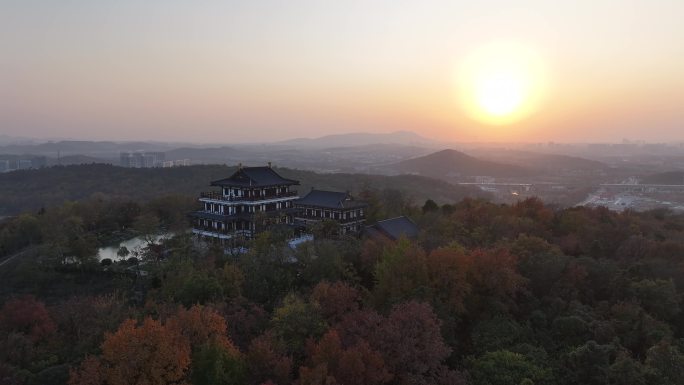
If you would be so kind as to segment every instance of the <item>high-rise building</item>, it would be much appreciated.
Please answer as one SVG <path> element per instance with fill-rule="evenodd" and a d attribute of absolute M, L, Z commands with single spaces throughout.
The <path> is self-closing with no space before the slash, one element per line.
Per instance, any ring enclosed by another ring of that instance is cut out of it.
<path fill-rule="evenodd" d="M 120 166 L 131 168 L 143 168 L 162 167 L 165 159 L 165 152 L 120 152 Z"/>
<path fill-rule="evenodd" d="M 32 168 L 32 162 L 31 160 L 21 159 L 17 161 L 17 169 L 20 170 L 24 170 Z"/>

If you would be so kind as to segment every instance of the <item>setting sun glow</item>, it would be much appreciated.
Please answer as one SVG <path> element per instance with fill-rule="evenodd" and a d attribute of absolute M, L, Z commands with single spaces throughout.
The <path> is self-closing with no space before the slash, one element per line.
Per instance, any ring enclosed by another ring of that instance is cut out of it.
<path fill-rule="evenodd" d="M 516 122 L 530 115 L 538 108 L 546 84 L 546 74 L 540 58 L 532 49 L 517 43 L 504 42 L 486 45 L 470 54 L 464 61 L 460 69 L 458 79 L 459 99 L 462 106 L 469 116 L 476 120 L 487 124 L 498 125 L 504 125 Z"/>

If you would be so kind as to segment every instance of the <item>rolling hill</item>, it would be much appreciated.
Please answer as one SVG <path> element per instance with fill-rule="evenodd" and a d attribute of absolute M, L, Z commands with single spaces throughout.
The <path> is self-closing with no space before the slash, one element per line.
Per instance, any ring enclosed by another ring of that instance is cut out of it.
<path fill-rule="evenodd" d="M 452 149 L 447 149 L 424 156 L 402 161 L 389 166 L 394 171 L 406 174 L 414 174 L 442 179 L 451 180 L 462 177 L 475 176 L 509 177 L 524 176 L 532 174 L 531 170 L 519 166 L 500 163 L 480 159 Z"/>

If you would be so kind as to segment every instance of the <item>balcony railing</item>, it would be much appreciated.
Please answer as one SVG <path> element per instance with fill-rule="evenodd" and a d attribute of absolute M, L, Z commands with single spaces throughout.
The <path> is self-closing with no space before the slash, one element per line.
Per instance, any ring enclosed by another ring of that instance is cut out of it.
<path fill-rule="evenodd" d="M 203 192 L 199 194 L 201 198 L 216 200 L 235 202 L 250 201 L 258 201 L 276 199 L 292 197 L 297 197 L 297 191 L 291 191 L 288 192 L 276 194 L 253 196 L 225 196 L 220 192 Z"/>
<path fill-rule="evenodd" d="M 297 219 L 309 221 L 309 222 L 313 223 L 325 220 L 332 221 L 336 222 L 340 224 L 345 224 L 357 222 L 363 222 L 366 220 L 365 216 L 361 216 L 354 218 L 348 218 L 344 219 L 340 218 L 322 217 L 318 216 L 309 216 L 304 214 L 300 214 L 296 216 Z"/>
<path fill-rule="evenodd" d="M 242 234 L 246 233 L 251 232 L 251 230 L 245 229 L 230 229 L 232 228 L 224 229 L 217 229 L 210 226 L 202 226 L 195 224 L 193 227 L 194 230 L 202 231 L 210 233 L 222 234 L 227 235 Z"/>

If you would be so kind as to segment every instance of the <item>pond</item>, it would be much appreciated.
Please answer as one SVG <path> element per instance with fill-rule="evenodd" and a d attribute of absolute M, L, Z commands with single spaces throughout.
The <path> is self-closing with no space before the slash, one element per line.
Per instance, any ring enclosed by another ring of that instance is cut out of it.
<path fill-rule="evenodd" d="M 97 253 L 97 257 L 100 261 L 108 258 L 113 261 L 117 261 L 129 258 L 134 256 L 134 252 L 141 249 L 146 246 L 146 240 L 142 237 L 136 237 L 121 242 L 118 244 L 105 247 L 99 248 Z M 153 238 L 155 243 L 158 243 L 160 240 L 172 238 L 173 234 L 168 233 L 164 234 L 158 235 Z M 127 248 L 130 252 L 129 256 L 122 258 L 117 255 L 118 250 L 123 246 Z"/>

